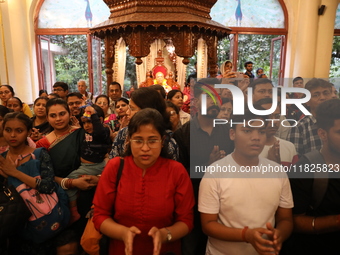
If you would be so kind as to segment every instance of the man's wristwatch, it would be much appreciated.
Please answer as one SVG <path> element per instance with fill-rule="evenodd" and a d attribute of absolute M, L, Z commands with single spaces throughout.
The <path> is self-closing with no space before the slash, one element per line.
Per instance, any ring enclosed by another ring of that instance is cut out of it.
<path fill-rule="evenodd" d="M 167 241 L 170 242 L 172 238 L 172 236 L 170 230 L 168 228 L 164 228 L 167 230 Z"/>

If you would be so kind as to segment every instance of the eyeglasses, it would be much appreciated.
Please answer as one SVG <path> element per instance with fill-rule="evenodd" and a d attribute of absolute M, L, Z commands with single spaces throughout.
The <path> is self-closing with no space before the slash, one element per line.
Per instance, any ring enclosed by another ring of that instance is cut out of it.
<path fill-rule="evenodd" d="M 68 105 L 71 106 L 76 105 L 80 105 L 83 103 L 79 101 L 75 101 L 77 102 L 69 102 Z"/>
<path fill-rule="evenodd" d="M 138 139 L 132 139 L 134 140 L 129 140 L 131 141 L 131 145 L 135 147 L 136 148 L 142 148 L 144 145 L 146 143 L 148 147 L 152 149 L 157 148 L 159 147 L 159 143 L 160 143 L 163 141 L 159 139 L 151 139 L 144 141 L 146 140 Z"/>
<path fill-rule="evenodd" d="M 173 110 L 168 112 L 170 115 L 171 116 L 173 116 L 177 114 L 176 111 Z"/>
<path fill-rule="evenodd" d="M 0 95 L 6 94 L 6 95 L 12 92 L 8 91 L 10 90 L 6 91 L 2 91 L 1 90 Z"/>
<path fill-rule="evenodd" d="M 61 88 L 57 88 L 59 89 L 53 89 L 54 92 L 63 91 L 65 90 Z"/>
<path fill-rule="evenodd" d="M 329 90 L 325 90 L 320 93 L 320 92 L 313 93 L 312 96 L 312 97 L 317 99 L 321 97 L 321 94 L 326 97 L 328 97 L 331 93 L 331 91 Z"/>

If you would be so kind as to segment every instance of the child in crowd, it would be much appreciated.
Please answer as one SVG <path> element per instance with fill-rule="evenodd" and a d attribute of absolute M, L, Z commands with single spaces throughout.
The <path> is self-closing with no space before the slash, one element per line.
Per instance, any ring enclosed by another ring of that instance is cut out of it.
<path fill-rule="evenodd" d="M 49 154 L 44 148 L 37 159 L 35 154 L 35 149 L 28 146 L 27 139 L 32 127 L 32 122 L 29 117 L 21 112 L 12 112 L 14 113 L 9 113 L 4 117 L 2 125 L 3 129 L 3 135 L 9 146 L 9 150 L 1 154 L 0 159 L 0 175 L 8 179 L 8 185 L 25 185 L 31 189 L 35 189 L 40 196 L 47 194 L 52 194 L 55 190 L 54 173 Z M 39 245 L 31 240 L 32 234 L 31 218 L 38 217 L 35 215 L 30 217 L 30 221 L 18 231 L 18 235 L 9 241 L 10 249 L 9 254 L 41 254 L 37 251 L 43 249 L 44 245 Z M 55 234 L 59 233 L 58 229 L 65 227 L 64 222 L 57 222 L 60 224 L 60 228 L 55 228 Z M 32 176 L 36 171 L 39 171 L 40 176 L 36 178 L 36 175 Z M 38 232 L 34 232 L 33 235 L 38 235 Z"/>
<path fill-rule="evenodd" d="M 85 136 L 81 148 L 81 166 L 76 170 L 70 173 L 67 177 L 62 180 L 61 185 L 63 189 L 66 189 L 70 200 L 71 222 L 77 221 L 80 217 L 77 211 L 76 203 L 77 193 L 77 189 L 72 188 L 72 180 L 84 175 L 100 175 L 106 164 L 105 158 L 109 148 L 111 147 L 110 132 L 109 127 L 103 125 L 104 113 L 102 109 L 98 105 L 86 106 L 84 115 L 81 119 L 85 132 Z"/>
<path fill-rule="evenodd" d="M 53 130 L 53 128 L 52 128 L 47 120 L 46 104 L 49 99 L 46 97 L 38 97 L 34 102 L 33 109 L 34 113 L 34 117 L 32 118 L 33 124 L 32 132 L 30 136 L 31 139 L 35 142 L 36 142 L 40 139 L 45 136 Z"/>

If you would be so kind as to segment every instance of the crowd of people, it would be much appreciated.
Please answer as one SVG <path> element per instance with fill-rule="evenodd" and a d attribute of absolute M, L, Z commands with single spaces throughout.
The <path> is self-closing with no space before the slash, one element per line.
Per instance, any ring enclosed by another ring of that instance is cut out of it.
<path fill-rule="evenodd" d="M 29 195 L 43 205 L 48 196 L 57 196 L 56 205 L 59 209 L 59 220 L 49 227 L 47 219 L 36 226 L 38 218 L 30 217 L 25 225 L 18 227 L 16 233 L 0 241 L 0 254 L 86 254 L 79 243 L 87 222 L 87 213 L 94 207 L 92 220 L 96 229 L 109 238 L 108 254 L 172 255 L 229 254 L 338 254 L 337 240 L 340 234 L 340 189 L 338 173 L 340 162 L 340 100 L 334 85 L 325 80 L 314 78 L 305 83 L 302 77 L 293 79 L 293 87 L 303 88 L 310 93 L 295 93 L 286 96 L 292 99 L 306 99 L 304 104 L 287 104 L 285 116 L 281 114 L 281 93 L 264 74 L 261 68 L 256 69 L 257 77 L 252 73 L 253 62 L 245 62 L 245 73 L 232 72 L 232 62 L 226 60 L 221 67 L 221 76 L 196 80 L 195 75 L 189 76 L 185 90 L 171 89 L 167 91 L 161 83 L 129 92 L 129 98 L 122 97 L 122 86 L 116 81 L 109 85 L 108 94 L 94 97 L 87 89 L 86 81 L 79 79 L 77 92 L 70 92 L 66 83 L 57 81 L 53 86 L 53 93 L 40 92 L 31 109 L 16 96 L 10 84 L 0 86 L 0 151 L 0 182 L 33 191 Z M 244 115 L 233 114 L 233 107 L 240 106 L 228 88 L 213 88 L 217 84 L 230 84 L 239 88 L 247 96 L 253 98 L 244 107 Z M 52 210 L 41 217 L 53 215 Z M 324 173 L 321 183 L 319 172 Z M 261 115 L 257 111 L 270 113 Z"/>

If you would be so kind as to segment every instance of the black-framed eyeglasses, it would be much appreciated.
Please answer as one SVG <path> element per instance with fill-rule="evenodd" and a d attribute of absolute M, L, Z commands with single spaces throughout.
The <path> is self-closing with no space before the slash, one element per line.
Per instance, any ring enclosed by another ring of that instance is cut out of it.
<path fill-rule="evenodd" d="M 130 141 L 132 146 L 134 146 L 136 148 L 142 148 L 144 146 L 145 142 L 149 148 L 158 148 L 160 143 L 163 141 L 160 139 L 151 139 L 147 140 L 137 139 L 133 139 L 131 140 Z"/>

